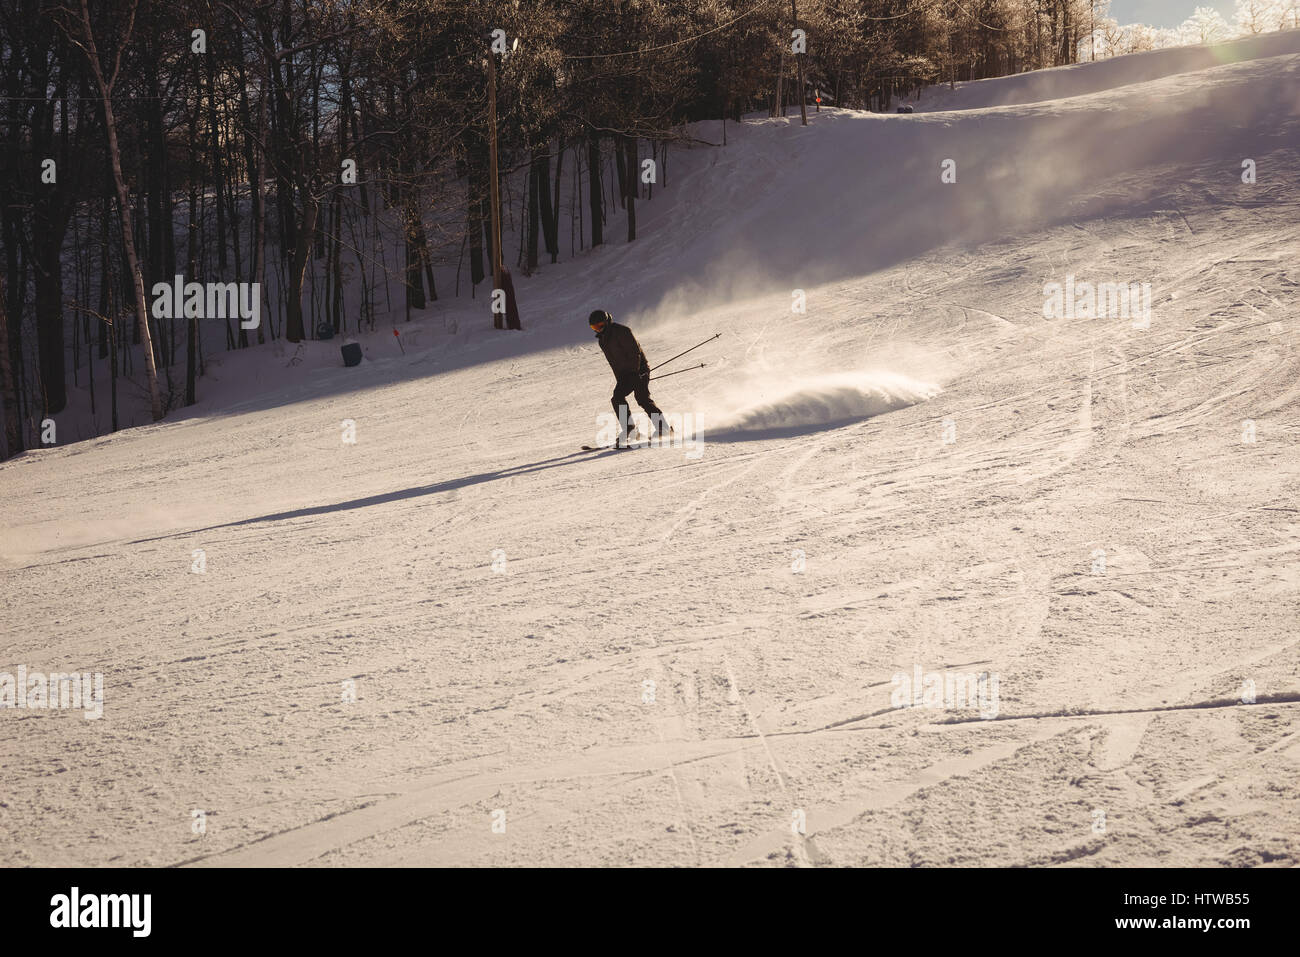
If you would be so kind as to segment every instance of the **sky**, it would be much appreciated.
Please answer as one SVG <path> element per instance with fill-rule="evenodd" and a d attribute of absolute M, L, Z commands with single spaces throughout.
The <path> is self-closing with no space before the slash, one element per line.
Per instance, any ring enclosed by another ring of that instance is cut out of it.
<path fill-rule="evenodd" d="M 1232 23 L 1235 6 L 1234 0 L 1112 0 L 1109 14 L 1121 24 L 1142 23 L 1157 27 L 1176 27 L 1188 18 L 1197 6 L 1211 6 L 1218 10 L 1227 22 Z"/>

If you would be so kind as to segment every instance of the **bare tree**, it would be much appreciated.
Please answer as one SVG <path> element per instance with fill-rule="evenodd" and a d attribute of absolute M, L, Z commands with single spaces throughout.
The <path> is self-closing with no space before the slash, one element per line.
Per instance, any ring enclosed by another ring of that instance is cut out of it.
<path fill-rule="evenodd" d="M 85 52 L 102 101 L 109 155 L 120 208 L 123 242 L 134 289 L 136 317 L 145 358 L 153 420 L 160 420 L 164 415 L 151 336 L 148 324 L 143 274 L 134 241 L 130 198 L 123 174 L 112 95 L 121 65 L 122 52 L 128 43 L 134 28 L 138 0 L 131 0 L 124 37 L 118 44 L 111 73 L 105 78 L 86 0 L 80 0 L 80 40 L 69 32 L 70 39 Z"/>

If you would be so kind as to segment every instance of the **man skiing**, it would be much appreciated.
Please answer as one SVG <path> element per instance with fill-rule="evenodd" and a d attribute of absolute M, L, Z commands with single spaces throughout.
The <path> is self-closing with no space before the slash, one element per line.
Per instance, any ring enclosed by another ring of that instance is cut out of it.
<path fill-rule="evenodd" d="M 632 393 L 640 406 L 652 420 L 662 441 L 672 435 L 671 428 L 649 395 L 648 386 L 650 370 L 646 358 L 633 333 L 628 327 L 615 323 L 608 312 L 597 310 L 589 315 L 589 326 L 595 331 L 597 340 L 616 377 L 616 383 L 612 398 L 612 405 L 620 426 L 620 432 L 615 441 L 615 447 L 626 447 L 636 433 L 626 400 L 627 394 Z"/>

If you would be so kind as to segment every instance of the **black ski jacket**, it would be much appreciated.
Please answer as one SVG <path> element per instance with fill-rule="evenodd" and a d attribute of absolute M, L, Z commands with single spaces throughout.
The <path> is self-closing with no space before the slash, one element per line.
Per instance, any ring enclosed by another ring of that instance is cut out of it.
<path fill-rule="evenodd" d="M 602 332 L 597 335 L 597 340 L 614 373 L 619 380 L 632 380 L 648 376 L 650 371 L 647 360 L 631 330 L 626 326 L 610 321 Z"/>

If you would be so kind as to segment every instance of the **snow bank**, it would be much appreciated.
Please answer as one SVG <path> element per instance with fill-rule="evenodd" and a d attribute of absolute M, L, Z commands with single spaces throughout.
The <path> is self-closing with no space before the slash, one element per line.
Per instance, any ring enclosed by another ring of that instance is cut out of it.
<path fill-rule="evenodd" d="M 874 371 L 825 375 L 797 380 L 786 384 L 776 395 L 737 409 L 712 426 L 712 438 L 738 438 L 779 433 L 797 433 L 864 419 L 933 398 L 941 391 L 939 387 L 896 373 Z"/>

